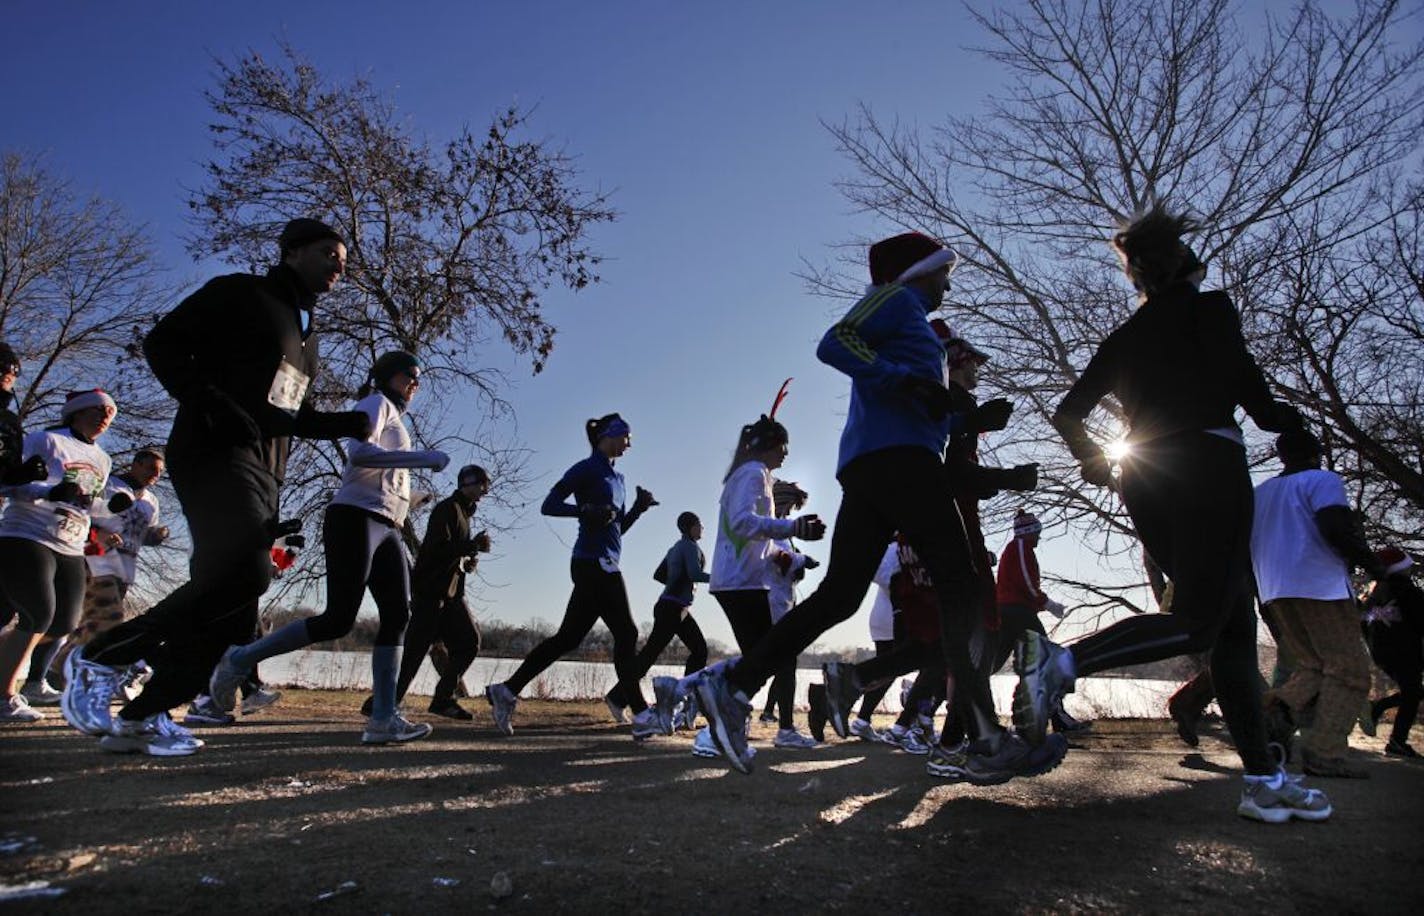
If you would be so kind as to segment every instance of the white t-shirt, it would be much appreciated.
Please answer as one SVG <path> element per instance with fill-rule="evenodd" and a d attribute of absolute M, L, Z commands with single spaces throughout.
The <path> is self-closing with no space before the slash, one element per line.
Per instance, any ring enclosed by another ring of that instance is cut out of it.
<path fill-rule="evenodd" d="M 50 489 L 67 479 L 76 483 L 82 492 L 97 500 L 102 500 L 111 465 L 110 457 L 96 444 L 87 443 L 75 437 L 68 428 L 34 431 L 25 436 L 23 454 L 28 457 L 38 455 L 44 459 L 48 474 L 45 480 L 7 488 L 3 492 L 8 497 L 0 523 L 0 537 L 17 537 L 34 541 L 62 555 L 82 557 L 90 527 L 90 512 L 68 503 L 52 502 L 44 498 Z"/>
<path fill-rule="evenodd" d="M 118 475 L 108 481 L 102 500 L 96 502 L 93 508 L 92 521 L 94 527 L 106 532 L 119 533 L 123 543 L 115 548 L 107 548 L 103 555 L 92 555 L 85 558 L 93 576 L 115 576 L 131 586 L 136 578 L 137 556 L 147 537 L 150 529 L 158 524 L 159 502 L 150 489 L 137 492 Z M 135 500 L 132 507 L 117 515 L 107 512 L 107 501 L 119 493 L 125 493 Z"/>
<path fill-rule="evenodd" d="M 791 558 L 784 575 L 780 565 L 768 559 L 766 566 L 769 605 L 772 623 L 778 622 L 796 603 L 795 583 L 798 575 L 805 567 L 807 557 L 794 549 L 789 539 L 774 539 L 771 543 L 770 557 L 774 557 L 779 552 L 784 552 Z"/>
<path fill-rule="evenodd" d="M 411 451 L 411 439 L 395 404 L 381 392 L 374 392 L 354 404 L 354 409 L 366 413 L 371 420 L 370 433 L 364 440 L 347 439 L 348 462 L 343 472 L 341 485 L 332 500 L 333 504 L 350 505 L 378 514 L 400 527 L 408 514 L 410 503 L 410 470 L 404 467 L 361 467 L 353 462 L 365 450 L 394 451 Z"/>
<path fill-rule="evenodd" d="M 1280 598 L 1304 598 L 1318 600 L 1348 599 L 1352 596 L 1347 563 L 1321 535 L 1314 515 L 1325 507 L 1349 505 L 1342 479 L 1335 473 L 1321 469 L 1311 469 L 1269 479 L 1256 488 L 1251 550 L 1260 599 L 1264 603 Z"/>
<path fill-rule="evenodd" d="M 894 609 L 890 594 L 890 580 L 900 568 L 899 544 L 891 541 L 872 581 L 878 586 L 870 614 L 869 623 L 870 636 L 873 641 L 890 641 L 894 639 Z"/>
<path fill-rule="evenodd" d="M 774 518 L 771 473 L 762 462 L 748 461 L 739 466 L 725 482 L 720 501 L 718 526 L 709 586 L 710 592 L 767 588 L 767 565 L 772 539 L 792 537 L 795 523 L 790 519 Z"/>

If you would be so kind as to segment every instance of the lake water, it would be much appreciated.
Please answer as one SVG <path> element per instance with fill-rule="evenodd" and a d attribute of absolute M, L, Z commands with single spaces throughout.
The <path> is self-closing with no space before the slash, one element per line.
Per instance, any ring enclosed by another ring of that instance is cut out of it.
<path fill-rule="evenodd" d="M 1129 678 L 1096 677 L 1079 680 L 1076 693 L 1067 696 L 1064 704 L 1069 713 L 1080 718 L 1165 718 L 1166 700 L 1179 685 L 1176 681 Z M 263 680 L 273 685 L 320 689 L 369 690 L 371 682 L 370 658 L 368 653 L 303 650 L 265 661 L 259 666 Z M 600 699 L 616 680 L 612 663 L 561 661 L 554 664 L 524 689 L 523 698 L 572 699 Z M 485 685 L 510 677 L 520 659 L 477 658 L 463 679 L 472 696 L 482 697 Z M 1008 716 L 1016 678 L 1009 673 L 992 676 L 991 685 L 998 713 Z M 409 691 L 417 695 L 430 695 L 438 678 L 427 660 Z M 819 670 L 799 669 L 797 680 L 797 704 L 804 709 L 808 684 L 820 681 Z M 650 677 L 658 675 L 681 676 L 681 666 L 655 666 L 644 681 L 644 696 L 651 699 Z M 896 714 L 900 709 L 898 689 L 891 689 L 879 709 Z M 754 700 L 759 711 L 765 700 L 765 689 Z"/>

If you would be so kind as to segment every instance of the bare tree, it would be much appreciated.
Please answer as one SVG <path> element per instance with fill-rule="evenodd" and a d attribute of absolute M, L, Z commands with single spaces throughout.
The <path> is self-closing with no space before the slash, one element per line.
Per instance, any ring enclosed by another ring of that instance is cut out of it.
<path fill-rule="evenodd" d="M 210 128 L 219 157 L 206 164 L 206 180 L 188 198 L 194 225 L 189 241 L 193 255 L 217 255 L 252 271 L 275 260 L 274 240 L 284 221 L 297 216 L 318 216 L 338 228 L 348 244 L 347 279 L 320 303 L 324 369 L 314 386 L 316 398 L 330 405 L 350 400 L 376 354 L 396 347 L 418 353 L 426 369 L 414 433 L 424 443 L 463 456 L 473 452 L 490 470 L 496 484 L 491 501 L 517 502 L 525 480 L 522 449 L 494 441 L 490 428 L 512 414 L 502 395 L 507 381 L 481 357 L 491 347 L 508 347 L 540 371 L 553 351 L 556 330 L 543 315 L 543 296 L 554 286 L 577 290 L 597 281 L 598 258 L 588 247 L 591 228 L 616 217 L 604 194 L 581 189 L 572 158 L 546 141 L 526 138 L 528 114 L 512 107 L 499 113 L 481 130 L 464 129 L 446 142 L 434 143 L 413 132 L 390 100 L 362 77 L 343 83 L 329 81 L 288 45 L 279 63 L 254 54 L 217 63 L 216 86 L 206 94 L 215 118 Z M 300 443 L 293 453 L 283 510 L 294 517 L 316 517 L 341 472 L 345 457 L 330 443 Z M 452 406 L 478 411 L 472 426 L 461 426 Z M 287 589 L 309 585 L 310 575 L 284 579 Z"/>
<path fill-rule="evenodd" d="M 1276 377 L 1282 393 L 1357 455 L 1349 464 L 1367 509 L 1388 493 L 1392 519 L 1417 519 L 1419 350 L 1402 347 L 1419 328 L 1418 194 L 1395 191 L 1401 173 L 1418 157 L 1424 132 L 1423 44 L 1408 39 L 1407 18 L 1396 1 L 1360 2 L 1349 16 L 1333 19 L 1309 1 L 1255 32 L 1242 28 L 1227 0 L 1028 0 L 993 12 L 970 11 L 992 40 L 980 53 L 1007 72 L 1010 85 L 981 118 L 950 117 L 925 130 L 884 119 L 868 108 L 828 129 L 855 170 L 839 187 L 854 205 L 895 225 L 948 239 L 966 256 L 950 305 L 959 330 L 993 351 L 985 386 L 1011 395 L 1018 408 L 998 457 L 1044 463 L 1034 505 L 1118 568 L 1137 568 L 1141 559 L 1125 515 L 1112 493 L 1085 485 L 1046 421 L 1095 348 L 1136 304 L 1106 243 L 1114 223 L 1159 198 L 1189 209 L 1206 225 L 1198 251 L 1239 305 L 1253 348 Z M 1125 427 L 1119 406 L 1108 402 L 1089 421 L 1103 443 L 1120 437 Z M 834 268 L 808 272 L 811 285 L 834 295 L 854 289 Z M 1361 359 L 1372 351 L 1388 352 L 1389 370 Z M 1403 411 L 1416 418 L 1412 434 L 1392 426 Z M 1394 528 L 1417 548 L 1419 526 Z M 1100 594 L 1084 602 L 1132 603 Z M 1388 389 L 1371 383 L 1392 375 Z"/>

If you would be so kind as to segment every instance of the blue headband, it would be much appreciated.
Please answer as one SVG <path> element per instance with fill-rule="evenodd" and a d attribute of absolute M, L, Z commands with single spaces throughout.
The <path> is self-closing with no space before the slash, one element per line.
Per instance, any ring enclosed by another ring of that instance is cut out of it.
<path fill-rule="evenodd" d="M 598 430 L 597 435 L 598 439 L 607 438 L 618 438 L 629 434 L 631 429 L 628 423 L 620 417 L 615 417 L 609 421 Z"/>

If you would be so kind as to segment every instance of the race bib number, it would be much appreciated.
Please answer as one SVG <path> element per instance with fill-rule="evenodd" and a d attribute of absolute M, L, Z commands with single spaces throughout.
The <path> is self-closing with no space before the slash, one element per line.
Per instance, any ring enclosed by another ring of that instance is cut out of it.
<path fill-rule="evenodd" d="M 58 519 L 56 533 L 57 539 L 63 543 L 73 545 L 82 545 L 86 539 L 88 532 L 88 526 L 86 517 L 76 513 L 72 513 L 56 508 L 56 515 Z"/>
<path fill-rule="evenodd" d="M 298 411 L 311 381 L 309 377 L 283 359 L 276 372 L 268 396 L 268 400 L 270 404 L 294 416 Z"/>

